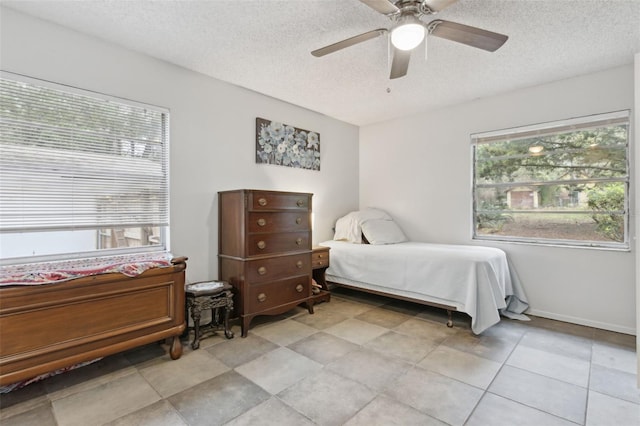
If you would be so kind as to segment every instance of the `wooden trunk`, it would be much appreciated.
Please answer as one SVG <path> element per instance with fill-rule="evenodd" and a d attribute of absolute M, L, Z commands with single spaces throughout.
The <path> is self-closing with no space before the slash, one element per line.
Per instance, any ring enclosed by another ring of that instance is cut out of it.
<path fill-rule="evenodd" d="M 151 269 L 134 278 L 115 273 L 80 278 L 62 283 L 30 286 L 9 286 L 0 288 L 0 385 L 7 385 L 60 369 L 163 339 L 172 338 L 170 354 L 174 360 L 183 354 L 179 338 L 185 328 L 184 312 L 185 300 L 184 291 L 186 259 L 181 258 L 171 267 Z"/>

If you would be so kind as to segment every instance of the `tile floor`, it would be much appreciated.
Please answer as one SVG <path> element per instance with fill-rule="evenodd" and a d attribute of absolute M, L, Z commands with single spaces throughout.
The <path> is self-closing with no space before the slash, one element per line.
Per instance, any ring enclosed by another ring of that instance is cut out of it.
<path fill-rule="evenodd" d="M 456 315 L 454 329 L 446 328 L 444 311 L 340 289 L 336 290 L 330 303 L 318 304 L 314 316 L 299 308 L 279 317 L 256 317 L 247 338 L 239 338 L 239 328 L 235 325 L 236 338 L 227 341 L 221 334 L 202 340 L 200 350 L 192 351 L 185 340 L 183 356 L 177 361 L 170 360 L 163 345 L 154 344 L 103 359 L 91 365 L 0 396 L 0 422 L 3 426 L 22 425 L 279 425 L 577 425 L 640 425 L 640 390 L 636 388 L 635 337 L 538 318 L 528 322 L 505 320 L 478 336 L 472 335 L 466 315 Z"/>

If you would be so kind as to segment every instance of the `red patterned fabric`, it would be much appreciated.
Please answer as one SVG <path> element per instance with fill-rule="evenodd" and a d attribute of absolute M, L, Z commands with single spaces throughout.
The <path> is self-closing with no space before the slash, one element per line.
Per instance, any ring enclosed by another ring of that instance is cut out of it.
<path fill-rule="evenodd" d="M 172 254 L 164 252 L 157 253 L 133 254 L 84 259 L 5 266 L 0 267 L 0 286 L 19 285 L 37 285 L 57 283 L 88 276 L 111 273 L 120 273 L 133 278 L 149 269 L 171 266 Z"/>

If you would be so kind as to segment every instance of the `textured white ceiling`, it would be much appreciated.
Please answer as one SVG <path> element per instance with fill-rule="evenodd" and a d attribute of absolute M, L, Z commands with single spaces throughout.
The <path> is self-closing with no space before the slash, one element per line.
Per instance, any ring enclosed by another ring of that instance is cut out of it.
<path fill-rule="evenodd" d="M 634 62 L 633 55 L 640 51 L 640 0 L 461 0 L 438 14 L 437 18 L 479 27 L 508 35 L 509 39 L 501 49 L 492 53 L 433 37 L 428 38 L 428 61 L 420 47 L 413 53 L 407 77 L 389 81 L 387 36 L 380 37 L 321 58 L 313 57 L 309 51 L 370 30 L 390 27 L 390 20 L 357 0 L 246 0 L 172 1 L 122 0 L 60 1 L 2 1 L 2 5 L 76 30 L 261 93 L 358 125 L 373 123 L 582 74 Z M 434 16 L 422 18 L 428 22 Z"/>

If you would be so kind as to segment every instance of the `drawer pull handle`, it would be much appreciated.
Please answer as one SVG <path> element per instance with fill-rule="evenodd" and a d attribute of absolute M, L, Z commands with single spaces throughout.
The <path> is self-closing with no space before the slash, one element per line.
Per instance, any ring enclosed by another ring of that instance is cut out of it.
<path fill-rule="evenodd" d="M 302 284 L 298 284 L 295 289 L 296 289 L 297 292 L 300 293 L 304 290 L 304 286 Z"/>
<path fill-rule="evenodd" d="M 296 242 L 297 245 L 301 245 L 302 243 L 302 238 L 298 238 L 297 237 Z"/>
<path fill-rule="evenodd" d="M 266 220 L 264 218 L 260 218 L 259 220 L 258 218 L 257 224 L 261 227 L 265 226 L 266 224 Z"/>
<path fill-rule="evenodd" d="M 258 268 L 258 274 L 261 275 L 265 275 L 267 272 L 267 268 L 263 266 L 262 266 Z"/>
<path fill-rule="evenodd" d="M 318 258 L 321 259 L 324 257 L 322 254 L 318 254 Z"/>
<path fill-rule="evenodd" d="M 258 200 L 258 204 L 263 207 L 267 205 L 267 199 L 265 198 L 259 198 Z"/>
<path fill-rule="evenodd" d="M 304 200 L 297 200 L 296 204 L 297 204 L 298 207 L 300 207 L 304 206 Z"/>
<path fill-rule="evenodd" d="M 264 302 L 267 298 L 267 297 L 264 293 L 260 293 L 257 297 L 257 300 L 260 302 Z"/>
<path fill-rule="evenodd" d="M 303 263 L 302 261 L 298 261 L 296 264 L 297 268 L 300 269 L 303 267 Z"/>
<path fill-rule="evenodd" d="M 297 225 L 298 224 L 301 224 L 302 220 L 300 217 L 297 217 L 295 221 Z"/>
<path fill-rule="evenodd" d="M 263 249 L 267 246 L 266 245 L 265 241 L 262 240 L 257 243 L 257 247 L 262 250 Z"/>

